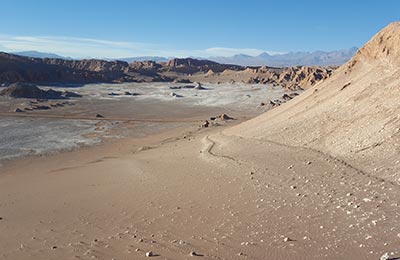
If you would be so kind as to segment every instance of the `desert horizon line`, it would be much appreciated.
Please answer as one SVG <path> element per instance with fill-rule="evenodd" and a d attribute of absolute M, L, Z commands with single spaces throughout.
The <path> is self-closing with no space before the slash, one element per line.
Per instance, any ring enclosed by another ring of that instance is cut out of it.
<path fill-rule="evenodd" d="M 202 58 L 225 57 L 231 57 L 236 55 L 259 56 L 265 53 L 272 56 L 294 53 L 304 53 L 327 52 L 343 51 L 358 48 L 357 46 L 349 46 L 348 48 L 326 49 L 321 48 L 312 50 L 288 50 L 284 51 L 270 50 L 263 48 L 231 47 L 217 46 L 195 49 L 174 49 L 162 44 L 147 43 L 141 42 L 119 41 L 89 38 L 64 36 L 21 36 L 0 34 L 0 51 L 11 53 L 24 52 L 37 52 L 49 54 L 54 54 L 68 58 L 77 59 L 88 58 L 111 59 L 138 57 L 186 58 Z"/>

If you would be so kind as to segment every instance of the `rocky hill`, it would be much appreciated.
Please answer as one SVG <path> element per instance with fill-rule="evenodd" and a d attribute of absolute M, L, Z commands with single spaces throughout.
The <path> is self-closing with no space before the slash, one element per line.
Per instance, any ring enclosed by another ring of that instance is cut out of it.
<path fill-rule="evenodd" d="M 1 90 L 0 91 L 0 96 L 4 96 L 14 98 L 19 98 L 42 99 L 66 99 L 70 97 L 81 97 L 77 94 L 72 92 L 65 91 L 67 92 L 57 91 L 52 89 L 46 90 L 41 89 L 34 85 L 26 83 L 14 83 L 9 86 Z"/>
<path fill-rule="evenodd" d="M 308 67 L 296 66 L 298 67 L 280 68 L 273 68 L 263 67 L 254 71 L 254 76 L 249 79 L 246 83 L 258 83 L 278 85 L 282 86 L 289 89 L 296 89 L 300 88 L 305 89 L 329 77 L 332 73 L 334 69 L 333 67 L 320 68 L 318 67 Z"/>
<path fill-rule="evenodd" d="M 233 83 L 262 84 L 269 84 L 275 86 L 281 86 L 293 90 L 302 89 L 306 89 L 329 77 L 335 69 L 334 67 L 306 67 L 299 66 L 295 67 L 282 68 L 264 67 L 242 67 L 242 69 L 237 69 L 233 70 L 228 68 L 221 72 L 215 72 L 210 70 L 206 73 L 199 73 L 188 76 L 187 79 L 199 82 L 222 83 L 226 82 Z"/>
<path fill-rule="evenodd" d="M 122 79 L 124 75 L 119 69 L 121 68 L 120 64 L 112 62 L 111 63 L 95 60 L 71 61 L 73 60 L 31 58 L 5 53 L 0 53 L 0 82 L 7 83 L 19 82 L 40 83 L 79 83 L 102 82 L 113 82 Z M 129 78 L 126 80 L 134 80 Z"/>
<path fill-rule="evenodd" d="M 291 146 L 302 146 L 323 152 L 351 164 L 363 173 L 367 172 L 394 181 L 400 181 L 400 87 L 400 23 L 396 22 L 389 25 L 375 36 L 348 62 L 335 71 L 331 77 L 309 89 L 295 99 L 261 116 L 226 131 L 227 134 L 238 135 L 243 137 L 269 140 Z"/>
<path fill-rule="evenodd" d="M 163 64 L 165 70 L 170 71 L 187 74 L 190 74 L 202 72 L 205 73 L 211 70 L 213 72 L 222 72 L 227 69 L 232 70 L 242 70 L 243 66 L 225 64 L 221 64 L 213 61 L 207 60 L 201 60 L 190 58 L 181 59 L 175 58 Z"/>

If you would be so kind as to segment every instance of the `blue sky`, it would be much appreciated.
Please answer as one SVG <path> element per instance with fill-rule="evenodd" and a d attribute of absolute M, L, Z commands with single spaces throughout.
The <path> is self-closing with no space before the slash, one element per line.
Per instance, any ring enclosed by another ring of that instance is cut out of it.
<path fill-rule="evenodd" d="M 112 0 L 105 1 L 99 0 L 1 0 L 2 14 L 0 18 L 0 49 L 6 51 L 37 50 L 75 57 L 119 57 L 155 55 L 162 56 L 213 56 L 240 53 L 255 55 L 262 51 L 277 52 L 327 50 L 346 49 L 355 46 L 360 47 L 377 32 L 389 23 L 400 19 L 400 1 L 393 0 L 333 1 L 312 1 L 224 0 Z"/>

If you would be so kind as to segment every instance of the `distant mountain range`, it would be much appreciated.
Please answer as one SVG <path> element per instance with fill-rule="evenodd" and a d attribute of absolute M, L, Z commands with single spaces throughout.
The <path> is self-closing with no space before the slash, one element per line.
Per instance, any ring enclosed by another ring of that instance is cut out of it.
<path fill-rule="evenodd" d="M 352 57 L 354 56 L 358 49 L 355 47 L 345 50 L 332 51 L 328 52 L 324 51 L 304 52 L 291 52 L 283 54 L 270 55 L 264 52 L 256 56 L 252 56 L 241 54 L 236 55 L 229 57 L 211 57 L 207 59 L 214 61 L 221 63 L 242 65 L 245 66 L 273 66 L 277 67 L 298 66 L 298 65 L 305 66 L 319 66 L 340 65 L 348 61 Z"/>
<path fill-rule="evenodd" d="M 46 53 L 35 51 L 22 51 L 20 52 L 13 52 L 11 53 L 17 55 L 22 56 L 36 58 L 44 58 L 59 59 L 63 59 L 70 60 L 73 58 L 58 55 L 53 53 Z"/>
<path fill-rule="evenodd" d="M 175 57 L 171 57 L 165 58 L 167 57 L 151 56 L 141 56 L 139 57 L 134 57 L 124 58 L 120 58 L 117 60 L 125 61 L 129 63 L 136 61 L 149 61 L 162 62 L 166 62 L 174 58 Z"/>
<path fill-rule="evenodd" d="M 201 58 L 224 64 L 230 64 L 246 66 L 269 66 L 278 67 L 301 66 L 319 66 L 340 65 L 344 63 L 354 56 L 357 51 L 356 47 L 345 50 L 332 51 L 296 52 L 291 52 L 283 54 L 279 54 L 271 55 L 265 52 L 256 56 L 252 56 L 243 54 L 239 54 L 228 57 L 219 56 L 217 57 Z M 167 62 L 175 57 L 144 56 L 139 57 L 133 57 L 113 59 L 106 59 L 109 60 L 121 60 L 130 63 L 136 61 L 147 61 L 149 60 L 157 62 Z M 34 51 L 26 51 L 22 52 L 14 52 L 14 54 L 24 56 L 38 58 L 48 58 L 65 59 L 70 60 L 70 58 L 51 53 L 45 53 Z"/>

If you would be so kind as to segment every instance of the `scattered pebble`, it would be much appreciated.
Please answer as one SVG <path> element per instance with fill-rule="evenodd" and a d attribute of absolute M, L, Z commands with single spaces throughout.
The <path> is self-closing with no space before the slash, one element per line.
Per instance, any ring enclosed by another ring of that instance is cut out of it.
<path fill-rule="evenodd" d="M 390 257 L 388 253 L 387 252 L 381 256 L 380 259 L 381 260 L 388 260 Z"/>
<path fill-rule="evenodd" d="M 147 252 L 146 252 L 145 256 L 148 257 L 153 257 L 154 255 L 155 254 L 151 251 Z"/>
<path fill-rule="evenodd" d="M 193 251 L 191 251 L 189 255 L 192 256 L 203 256 Z"/>
<path fill-rule="evenodd" d="M 291 238 L 287 237 L 285 237 L 284 240 L 284 242 L 288 242 L 293 241 Z"/>

